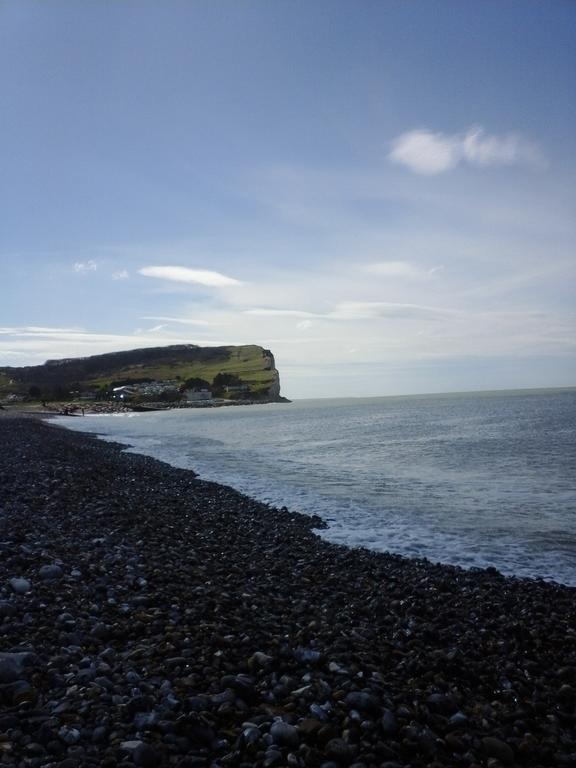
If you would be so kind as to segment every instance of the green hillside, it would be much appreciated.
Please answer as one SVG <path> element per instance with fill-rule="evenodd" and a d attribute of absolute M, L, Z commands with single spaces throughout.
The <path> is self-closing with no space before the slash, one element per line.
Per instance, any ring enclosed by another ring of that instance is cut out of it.
<path fill-rule="evenodd" d="M 213 347 L 201 347 L 193 345 L 175 345 L 173 346 L 132 350 L 88 357 L 49 361 L 39 366 L 0 368 L 0 398 L 13 394 L 50 399 L 63 399 L 76 394 L 86 395 L 97 390 L 99 395 L 114 386 L 135 381 L 176 381 L 181 388 L 188 379 L 201 379 L 212 387 L 218 374 L 229 374 L 219 379 L 234 381 L 247 386 L 241 397 L 252 399 L 279 399 L 279 379 L 272 352 L 256 345 Z M 217 394 L 222 397 L 231 397 L 221 386 Z"/>

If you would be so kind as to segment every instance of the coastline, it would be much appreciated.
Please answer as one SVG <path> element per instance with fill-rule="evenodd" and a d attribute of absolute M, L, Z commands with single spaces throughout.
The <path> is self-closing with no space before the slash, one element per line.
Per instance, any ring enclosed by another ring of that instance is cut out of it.
<path fill-rule="evenodd" d="M 274 510 L 226 487 L 88 435 L 41 423 L 42 416 L 0 418 L 0 485 L 3 509 L 0 513 L 0 696 L 7 712 L 0 719 L 3 764 L 83 766 L 150 765 L 267 765 L 319 766 L 570 765 L 576 752 L 576 589 L 553 583 L 507 578 L 493 569 L 474 571 L 330 544 L 312 532 L 322 521 L 285 510 Z M 18 593 L 9 579 L 28 581 L 31 590 Z"/>

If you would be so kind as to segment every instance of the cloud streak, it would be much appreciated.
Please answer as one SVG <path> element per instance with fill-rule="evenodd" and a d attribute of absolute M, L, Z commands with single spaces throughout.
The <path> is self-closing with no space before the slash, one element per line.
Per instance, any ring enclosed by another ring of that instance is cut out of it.
<path fill-rule="evenodd" d="M 225 287 L 238 285 L 242 282 L 236 279 L 214 271 L 199 269 L 192 269 L 180 266 L 146 266 L 138 270 L 139 274 L 148 277 L 170 281 L 191 284 L 197 284 L 209 287 Z"/>
<path fill-rule="evenodd" d="M 244 314 L 258 316 L 304 318 L 311 318 L 326 317 L 326 315 L 299 310 L 291 309 L 258 308 L 257 308 L 244 310 Z"/>
<path fill-rule="evenodd" d="M 452 316 L 458 314 L 457 310 L 445 309 L 409 303 L 354 301 L 343 301 L 336 304 L 331 311 L 324 313 L 317 313 L 293 309 L 256 308 L 245 310 L 242 314 L 256 316 L 303 319 L 305 321 L 312 319 L 320 319 L 334 321 L 348 321 L 385 318 L 408 319 L 434 319 L 440 317 Z M 304 327 L 303 323 L 299 323 L 299 327 Z"/>
<path fill-rule="evenodd" d="M 425 269 L 412 263 L 404 261 L 381 261 L 364 265 L 364 271 L 370 274 L 379 275 L 384 277 L 414 280 L 429 280 L 436 272 L 443 270 L 442 266 Z"/>
<path fill-rule="evenodd" d="M 449 171 L 461 164 L 467 164 L 479 168 L 518 165 L 532 167 L 542 167 L 544 163 L 542 154 L 538 147 L 520 135 L 512 133 L 500 136 L 487 134 L 481 126 L 470 127 L 464 134 L 453 134 L 435 133 L 427 129 L 416 129 L 403 133 L 394 140 L 388 157 L 394 163 L 405 166 L 415 173 L 423 175 L 435 175 Z"/>
<path fill-rule="evenodd" d="M 382 302 L 344 301 L 335 306 L 334 311 L 329 314 L 330 318 L 337 320 L 360 320 L 384 318 L 391 318 L 405 320 L 423 319 L 432 320 L 458 314 L 455 310 L 440 308 L 408 303 Z"/>
<path fill-rule="evenodd" d="M 139 319 L 148 320 L 161 321 L 167 323 L 172 323 L 196 326 L 210 326 L 221 325 L 221 323 L 205 320 L 199 320 L 183 317 L 159 316 L 153 315 L 155 316 L 144 316 Z"/>
<path fill-rule="evenodd" d="M 73 268 L 76 273 L 83 273 L 94 272 L 98 270 L 98 264 L 93 260 L 89 260 L 85 262 L 74 262 Z"/>

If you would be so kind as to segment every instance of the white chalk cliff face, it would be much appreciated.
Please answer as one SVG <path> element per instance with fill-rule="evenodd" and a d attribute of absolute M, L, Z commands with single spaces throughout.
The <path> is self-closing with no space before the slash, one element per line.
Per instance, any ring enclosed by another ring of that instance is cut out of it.
<path fill-rule="evenodd" d="M 263 355 L 266 359 L 265 369 L 270 371 L 273 378 L 268 388 L 267 397 L 272 400 L 280 398 L 280 384 L 279 373 L 276 367 L 274 356 L 270 350 L 263 350 Z"/>
<path fill-rule="evenodd" d="M 273 372 L 274 374 L 274 379 L 270 385 L 268 392 L 268 397 L 271 399 L 278 399 L 280 396 L 280 386 L 279 373 L 275 368 Z"/>

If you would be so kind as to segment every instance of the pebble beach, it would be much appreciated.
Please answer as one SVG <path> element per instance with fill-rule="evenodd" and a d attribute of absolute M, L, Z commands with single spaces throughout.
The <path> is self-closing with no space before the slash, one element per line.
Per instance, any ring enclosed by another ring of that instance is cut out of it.
<path fill-rule="evenodd" d="M 322 520 L 258 503 L 230 488 L 198 479 L 195 474 L 39 420 L 0 413 L 0 766 L 67 768 L 262 766 L 384 768 L 462 766 L 572 766 L 576 764 L 576 589 L 557 584 L 506 577 L 493 569 L 469 570 L 332 544 L 317 537 Z"/>

